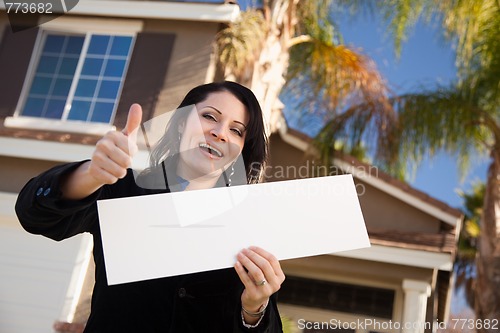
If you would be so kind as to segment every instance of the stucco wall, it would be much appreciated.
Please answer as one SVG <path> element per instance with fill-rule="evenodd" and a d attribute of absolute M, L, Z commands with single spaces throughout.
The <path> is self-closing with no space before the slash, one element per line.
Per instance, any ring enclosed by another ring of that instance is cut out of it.
<path fill-rule="evenodd" d="M 143 31 L 156 32 L 167 32 L 176 34 L 172 56 L 165 81 L 164 89 L 161 91 L 155 112 L 155 116 L 175 109 L 188 91 L 195 86 L 206 82 L 210 64 L 212 50 L 212 42 L 219 28 L 219 23 L 201 22 L 171 21 L 149 20 L 144 22 L 144 27 Z"/>
<path fill-rule="evenodd" d="M 360 203 L 368 230 L 376 231 L 387 230 L 415 232 L 423 232 L 434 233 L 439 231 L 440 224 L 439 220 L 404 202 L 368 184 L 361 179 L 355 179 Z M 271 154 L 270 165 L 267 169 L 266 175 L 271 176 L 271 180 L 282 180 L 307 177 L 307 174 L 317 176 L 321 169 L 320 165 L 302 151 L 288 144 L 281 139 L 276 133 L 271 138 Z M 334 173 L 342 171 L 334 166 L 326 171 Z M 372 176 L 376 176 L 376 168 L 370 171 Z"/>

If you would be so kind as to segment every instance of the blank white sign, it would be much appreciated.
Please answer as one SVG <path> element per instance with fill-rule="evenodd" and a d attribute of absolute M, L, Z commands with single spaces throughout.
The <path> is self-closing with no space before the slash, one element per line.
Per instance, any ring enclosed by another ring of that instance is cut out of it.
<path fill-rule="evenodd" d="M 232 267 L 236 260 L 236 253 L 254 244 L 272 253 L 280 260 L 331 253 L 367 247 L 370 245 L 354 183 L 351 175 L 334 176 L 210 189 L 105 200 L 97 201 L 108 281 L 109 285 Z"/>

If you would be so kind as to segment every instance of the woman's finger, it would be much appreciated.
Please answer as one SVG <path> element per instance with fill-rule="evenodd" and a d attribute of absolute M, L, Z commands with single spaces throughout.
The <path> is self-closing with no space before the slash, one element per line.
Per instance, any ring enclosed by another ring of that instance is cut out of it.
<path fill-rule="evenodd" d="M 281 280 L 280 283 L 281 283 L 285 280 L 285 276 L 283 272 L 280 264 L 276 257 L 263 249 L 256 246 L 252 246 L 248 248 L 253 251 L 259 255 L 267 260 L 270 264 L 271 265 L 275 275 Z"/>
<path fill-rule="evenodd" d="M 248 273 L 247 273 L 251 278 L 252 279 L 254 284 L 260 281 L 266 280 L 266 281 L 272 277 L 266 277 L 265 274 L 261 268 L 247 256 L 248 250 L 244 249 L 243 251 L 239 253 L 237 257 L 239 262 L 247 269 Z"/>
<path fill-rule="evenodd" d="M 254 284 L 253 280 L 250 277 L 243 266 L 239 261 L 237 261 L 234 266 L 237 273 L 240 279 L 246 288 L 249 288 L 253 286 Z"/>
<path fill-rule="evenodd" d="M 268 283 L 272 284 L 274 288 L 279 289 L 282 281 L 279 274 L 282 271 L 278 264 L 279 272 L 276 272 L 273 266 L 269 260 L 256 252 L 250 249 L 244 249 L 242 252 L 262 271 Z M 263 281 L 261 280 L 256 280 L 256 282 Z"/>

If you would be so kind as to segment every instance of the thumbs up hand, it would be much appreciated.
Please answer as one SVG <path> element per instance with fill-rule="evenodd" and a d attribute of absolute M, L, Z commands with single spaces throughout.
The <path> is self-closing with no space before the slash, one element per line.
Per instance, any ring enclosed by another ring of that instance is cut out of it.
<path fill-rule="evenodd" d="M 131 164 L 133 155 L 138 151 L 137 142 L 137 133 L 139 129 L 142 118 L 142 107 L 138 104 L 134 104 L 130 107 L 126 125 L 122 132 L 114 131 L 108 132 L 102 139 L 97 142 L 90 164 L 87 170 L 88 174 L 94 178 L 96 182 L 102 185 L 107 184 L 112 184 L 118 181 L 118 179 L 125 177 L 128 168 Z"/>
<path fill-rule="evenodd" d="M 108 132 L 102 139 L 98 141 L 92 156 L 91 160 L 81 164 L 77 169 L 70 173 L 62 180 L 61 185 L 62 197 L 71 200 L 78 200 L 86 197 L 93 193 L 105 184 L 113 184 L 123 177 L 127 174 L 127 168 L 131 166 L 132 156 L 138 151 L 137 142 L 137 134 L 142 118 L 142 108 L 139 104 L 134 104 L 130 107 L 126 125 L 122 132 L 114 131 Z"/>

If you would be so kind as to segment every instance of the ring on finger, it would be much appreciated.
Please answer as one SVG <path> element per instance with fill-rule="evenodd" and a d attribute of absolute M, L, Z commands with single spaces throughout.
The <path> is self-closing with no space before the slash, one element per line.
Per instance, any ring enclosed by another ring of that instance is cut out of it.
<path fill-rule="evenodd" d="M 257 286 L 263 286 L 268 282 L 264 279 L 260 281 L 255 283 Z"/>

